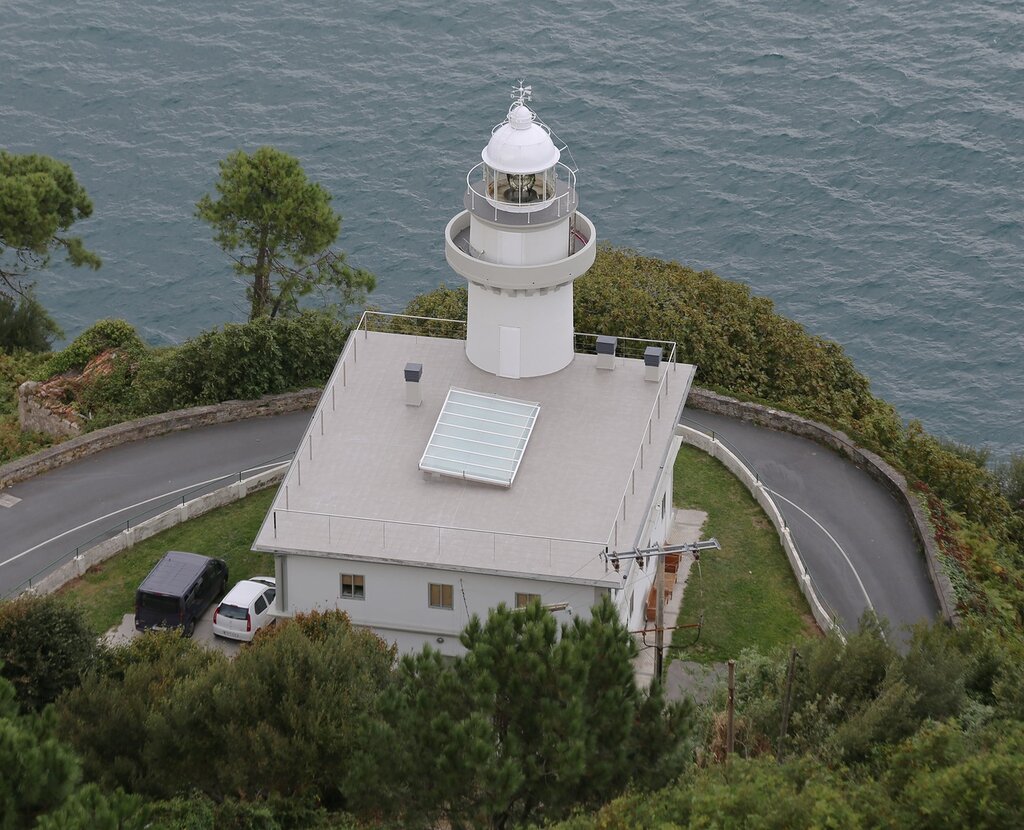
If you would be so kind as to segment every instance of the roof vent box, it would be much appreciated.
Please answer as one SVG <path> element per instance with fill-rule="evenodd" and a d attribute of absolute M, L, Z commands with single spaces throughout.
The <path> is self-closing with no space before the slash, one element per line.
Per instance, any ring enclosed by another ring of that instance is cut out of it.
<path fill-rule="evenodd" d="M 419 407 L 422 403 L 422 393 L 420 385 L 420 381 L 423 369 L 422 364 L 410 362 L 405 365 L 404 373 L 406 392 L 406 405 Z"/>
<path fill-rule="evenodd" d="M 660 380 L 660 367 L 662 360 L 662 347 L 650 346 L 645 349 L 644 355 L 645 373 L 645 380 L 656 382 Z"/>
<path fill-rule="evenodd" d="M 617 344 L 617 338 L 613 336 L 603 335 L 598 335 L 596 344 L 597 362 L 597 368 L 606 370 L 610 370 L 614 368 L 614 361 Z"/>

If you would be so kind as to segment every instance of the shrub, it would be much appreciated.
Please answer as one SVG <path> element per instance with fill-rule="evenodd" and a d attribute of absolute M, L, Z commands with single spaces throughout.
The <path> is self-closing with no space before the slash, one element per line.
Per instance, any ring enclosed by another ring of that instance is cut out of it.
<path fill-rule="evenodd" d="M 63 331 L 32 293 L 30 292 L 16 299 L 0 293 L 0 350 L 11 352 L 18 350 L 41 352 L 49 351 L 53 340 L 63 336 Z"/>
<path fill-rule="evenodd" d="M 253 399 L 262 396 L 325 383 L 343 347 L 348 331 L 347 326 L 324 312 L 307 311 L 294 318 L 261 318 L 247 324 L 229 324 L 220 329 L 204 332 L 158 360 L 151 361 L 140 370 L 140 382 L 156 383 L 157 394 L 151 398 L 151 405 L 159 402 L 166 410 L 211 404 L 234 399 Z"/>
<path fill-rule="evenodd" d="M 129 322 L 118 319 L 104 319 L 97 322 L 83 332 L 64 349 L 53 356 L 43 368 L 40 379 L 45 379 L 71 371 L 83 369 L 90 360 L 108 349 L 120 348 L 129 346 L 138 351 L 144 350 L 145 345 Z"/>
<path fill-rule="evenodd" d="M 15 688 L 19 702 L 28 709 L 37 710 L 56 699 L 62 692 L 77 685 L 80 679 L 96 658 L 97 648 L 95 637 L 89 630 L 80 611 L 60 598 L 52 596 L 25 596 L 0 604 L 0 674 L 11 682 Z"/>

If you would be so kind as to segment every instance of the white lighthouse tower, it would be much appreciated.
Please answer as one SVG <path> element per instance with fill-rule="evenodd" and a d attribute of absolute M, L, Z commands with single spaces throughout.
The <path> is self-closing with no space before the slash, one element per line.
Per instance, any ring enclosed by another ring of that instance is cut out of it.
<path fill-rule="evenodd" d="M 533 377 L 555 373 L 573 360 L 573 281 L 590 269 L 596 254 L 596 232 L 590 220 L 577 210 L 576 171 L 565 165 L 547 127 L 528 106 L 531 90 L 520 82 L 505 120 L 494 128 L 480 163 L 468 173 L 465 209 L 448 223 L 445 233 L 446 259 L 453 269 L 468 281 L 467 358 L 480 369 L 507 378 Z"/>

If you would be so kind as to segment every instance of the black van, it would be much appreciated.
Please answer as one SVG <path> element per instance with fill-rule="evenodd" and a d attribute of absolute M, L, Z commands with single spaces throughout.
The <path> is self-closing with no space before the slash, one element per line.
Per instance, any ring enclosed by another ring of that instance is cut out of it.
<path fill-rule="evenodd" d="M 192 637 L 196 621 L 216 598 L 223 595 L 227 590 L 228 572 L 227 564 L 222 560 L 188 552 L 169 551 L 156 565 L 137 590 L 135 606 L 135 629 L 141 631 L 156 627 L 181 627 L 185 637 Z"/>

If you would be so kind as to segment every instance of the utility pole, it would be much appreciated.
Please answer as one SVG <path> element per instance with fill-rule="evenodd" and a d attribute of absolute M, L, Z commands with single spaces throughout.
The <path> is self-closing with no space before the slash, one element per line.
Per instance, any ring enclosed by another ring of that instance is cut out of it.
<path fill-rule="evenodd" d="M 663 672 L 664 628 L 664 577 L 665 571 L 664 556 L 657 556 L 656 589 L 657 593 L 656 602 L 656 637 L 655 642 L 656 656 L 655 676 L 657 681 L 661 684 Z"/>
<path fill-rule="evenodd" d="M 728 687 L 727 720 L 726 755 L 726 760 L 734 753 L 734 716 L 735 694 L 735 660 L 731 658 L 728 662 Z"/>
<path fill-rule="evenodd" d="M 777 751 L 777 761 L 781 762 L 783 754 L 784 743 L 787 732 L 792 700 L 792 694 L 796 660 L 799 655 L 794 645 L 791 649 L 787 674 L 786 688 L 784 696 L 779 740 Z"/>

